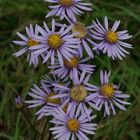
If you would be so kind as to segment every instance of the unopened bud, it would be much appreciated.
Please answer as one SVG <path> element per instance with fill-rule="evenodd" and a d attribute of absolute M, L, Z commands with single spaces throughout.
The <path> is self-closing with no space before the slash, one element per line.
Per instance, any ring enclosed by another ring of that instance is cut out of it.
<path fill-rule="evenodd" d="M 18 110 L 21 110 L 23 107 L 24 102 L 22 97 L 20 96 L 19 96 L 15 98 L 15 105 Z"/>

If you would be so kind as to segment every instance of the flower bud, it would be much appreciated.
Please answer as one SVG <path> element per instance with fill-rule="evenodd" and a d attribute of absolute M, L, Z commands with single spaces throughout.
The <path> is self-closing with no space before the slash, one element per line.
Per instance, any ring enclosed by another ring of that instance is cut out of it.
<path fill-rule="evenodd" d="M 22 97 L 20 96 L 19 96 L 15 98 L 15 105 L 18 110 L 21 110 L 23 107 L 24 102 Z"/>

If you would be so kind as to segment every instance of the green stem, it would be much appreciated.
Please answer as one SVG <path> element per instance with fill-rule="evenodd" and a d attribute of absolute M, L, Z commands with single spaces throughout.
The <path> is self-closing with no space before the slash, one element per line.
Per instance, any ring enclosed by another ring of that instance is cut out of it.
<path fill-rule="evenodd" d="M 44 138 L 44 134 L 49 120 L 48 118 L 45 123 L 44 127 L 42 131 L 40 140 L 43 140 Z"/>
<path fill-rule="evenodd" d="M 49 135 L 48 140 L 51 140 L 52 138 L 52 134 L 50 132 Z"/>
<path fill-rule="evenodd" d="M 48 132 L 49 135 L 47 140 L 52 140 L 53 138 L 51 131 L 49 134 Z M 50 127 L 53 127 L 53 124 L 51 123 Z M 52 120 L 52 117 L 51 118 Z"/>

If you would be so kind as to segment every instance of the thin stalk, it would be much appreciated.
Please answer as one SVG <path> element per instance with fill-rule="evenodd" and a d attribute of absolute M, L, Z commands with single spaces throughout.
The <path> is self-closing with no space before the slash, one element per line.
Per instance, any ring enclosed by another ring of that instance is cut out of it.
<path fill-rule="evenodd" d="M 40 140 L 43 140 L 44 138 L 44 134 L 47 127 L 48 121 L 50 119 L 47 119 L 45 123 L 44 127 L 42 131 Z"/>
<path fill-rule="evenodd" d="M 52 134 L 50 133 L 49 132 L 48 140 L 51 140 L 52 138 Z"/>

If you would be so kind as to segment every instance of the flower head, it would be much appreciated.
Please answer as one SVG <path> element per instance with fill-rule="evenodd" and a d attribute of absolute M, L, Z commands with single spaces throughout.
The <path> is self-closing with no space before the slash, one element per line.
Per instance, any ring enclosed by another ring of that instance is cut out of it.
<path fill-rule="evenodd" d="M 59 31 L 58 28 L 55 27 L 57 26 L 54 19 L 52 21 L 52 30 L 50 30 L 46 24 L 45 22 L 44 25 L 45 29 L 39 26 L 37 26 L 38 31 L 41 33 L 41 36 L 34 36 L 34 39 L 37 41 L 42 42 L 36 47 L 32 47 L 29 49 L 34 50 L 34 54 L 41 55 L 39 54 L 45 53 L 46 55 L 44 58 L 43 63 L 44 63 L 50 59 L 52 66 L 55 62 L 55 59 L 58 58 L 61 65 L 63 67 L 64 59 L 69 60 L 73 55 L 71 54 L 77 54 L 77 51 L 74 49 L 78 48 L 77 44 L 81 42 L 79 41 L 81 40 L 74 38 L 73 34 L 70 34 L 69 31 L 71 30 L 71 26 L 67 27 L 68 28 L 62 27 L 61 27 Z"/>
<path fill-rule="evenodd" d="M 29 108 L 33 108 L 39 106 L 42 108 L 38 110 L 40 111 L 35 112 L 37 113 L 35 114 L 38 115 L 38 119 L 40 119 L 44 116 L 46 115 L 47 116 L 52 115 L 52 113 L 55 108 L 60 106 L 61 104 L 61 99 L 59 98 L 55 98 L 55 99 L 51 97 L 58 95 L 59 93 L 53 90 L 49 90 L 51 89 L 49 88 L 42 82 L 41 83 L 41 88 L 35 85 L 34 84 L 34 88 L 31 88 L 31 92 L 28 93 L 28 94 L 35 99 L 31 100 L 26 100 L 25 103 L 30 104 L 28 107 Z"/>
<path fill-rule="evenodd" d="M 99 41 L 99 42 L 94 49 L 95 50 L 100 50 L 104 53 L 108 53 L 106 54 L 113 59 L 114 59 L 118 58 L 122 60 L 122 58 L 126 56 L 126 54 L 130 54 L 129 53 L 125 48 L 131 48 L 132 45 L 124 42 L 123 40 L 130 39 L 132 36 L 127 33 L 127 30 L 123 31 L 117 31 L 118 27 L 119 27 L 120 21 L 115 21 L 114 25 L 110 28 L 108 23 L 108 19 L 106 16 L 104 19 L 104 25 L 105 27 L 102 26 L 98 20 L 96 21 L 98 22 L 93 21 L 93 30 L 91 30 L 91 35 L 94 39 Z"/>
<path fill-rule="evenodd" d="M 92 107 L 97 110 L 99 110 L 99 109 L 95 104 L 93 101 L 94 98 L 98 95 L 97 93 L 93 94 L 93 93 L 95 90 L 95 86 L 92 85 L 88 83 L 88 81 L 90 77 L 90 75 L 86 75 L 86 71 L 84 70 L 81 75 L 80 77 L 77 75 L 76 68 L 74 74 L 75 74 L 72 79 L 73 83 L 73 85 L 71 86 L 62 85 L 54 84 L 53 85 L 59 89 L 56 89 L 62 93 L 53 97 L 54 98 L 60 98 L 65 97 L 66 99 L 65 104 L 71 102 L 72 105 L 75 106 L 80 106 L 80 111 L 84 111 L 87 116 L 88 116 L 88 117 L 90 121 L 90 117 L 88 112 L 87 105 L 91 106 Z"/>
<path fill-rule="evenodd" d="M 121 109 L 122 110 L 126 110 L 126 107 L 125 109 L 124 105 L 128 105 L 131 104 L 125 101 L 122 100 L 130 97 L 129 96 L 129 95 L 121 93 L 123 92 L 121 91 L 120 91 L 118 86 L 113 84 L 114 83 L 109 83 L 109 81 L 110 71 L 108 74 L 107 71 L 103 72 L 102 70 L 100 73 L 101 86 L 100 87 L 96 87 L 96 88 L 95 92 L 99 94 L 98 95 L 97 97 L 93 99 L 96 103 L 96 105 L 100 107 L 101 108 L 105 108 L 104 112 L 104 116 L 109 115 L 110 115 L 113 110 L 113 115 L 117 114 L 116 113 L 116 111 L 114 105 Z"/>
<path fill-rule="evenodd" d="M 84 113 L 80 113 L 79 110 L 79 106 L 76 110 L 76 108 L 71 109 L 69 106 L 67 112 L 65 112 L 61 109 L 59 108 L 55 110 L 55 113 L 53 113 L 54 118 L 55 119 L 51 121 L 55 126 L 51 128 L 50 129 L 55 136 L 54 139 L 70 139 L 70 137 L 74 140 L 76 138 L 78 138 L 80 140 L 88 140 L 87 134 L 95 134 L 95 129 L 96 131 L 97 124 L 89 122 L 87 117 Z M 92 120 L 97 116 L 91 116 L 91 117 L 91 121 Z M 90 114 L 91 115 L 92 110 L 89 110 Z"/>
<path fill-rule="evenodd" d="M 52 66 L 50 66 L 48 67 L 52 69 L 51 73 L 55 75 L 56 75 L 62 79 L 68 77 L 70 77 L 72 79 L 74 77 L 75 73 L 76 72 L 78 72 L 78 75 L 82 75 L 81 74 L 83 70 L 84 69 L 85 69 L 87 73 L 92 74 L 94 70 L 95 66 L 96 65 L 93 65 L 87 64 L 87 61 L 91 59 L 89 57 L 82 59 L 81 59 L 77 56 L 72 56 L 74 57 L 70 58 L 70 62 L 69 60 L 64 60 L 64 65 L 62 66 L 58 63 Z M 75 68 L 76 70 L 75 72 Z"/>
<path fill-rule="evenodd" d="M 91 4 L 89 3 L 84 3 L 78 0 L 46 0 L 44 1 L 50 2 L 56 4 L 53 6 L 49 6 L 49 8 L 53 9 L 47 14 L 46 18 L 50 17 L 51 16 L 60 16 L 61 20 L 62 19 L 66 17 L 69 17 L 71 19 L 76 20 L 76 15 L 80 15 L 83 14 L 83 11 L 91 11 L 92 9 L 90 8 Z"/>
<path fill-rule="evenodd" d="M 32 50 L 29 49 L 34 46 L 35 48 L 35 46 L 40 44 L 40 42 L 34 40 L 33 37 L 34 35 L 38 35 L 38 33 L 39 33 L 37 29 L 37 24 L 34 29 L 33 27 L 30 23 L 30 27 L 26 27 L 26 30 L 27 36 L 22 35 L 21 33 L 17 32 L 17 35 L 24 41 L 13 41 L 14 44 L 15 42 L 15 44 L 23 47 L 21 50 L 13 54 L 17 57 L 18 57 L 25 53 L 28 53 L 27 60 L 30 65 L 32 64 L 37 65 L 38 63 L 38 55 L 34 55 Z"/>

